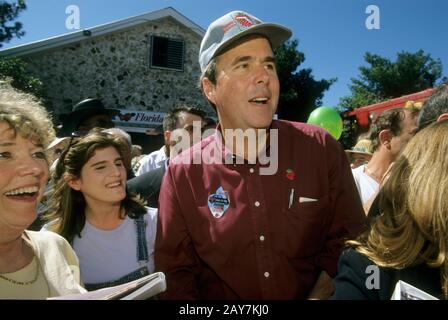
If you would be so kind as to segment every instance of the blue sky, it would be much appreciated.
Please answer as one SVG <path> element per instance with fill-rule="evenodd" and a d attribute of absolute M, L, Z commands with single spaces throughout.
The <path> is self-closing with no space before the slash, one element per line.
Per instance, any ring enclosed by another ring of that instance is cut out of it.
<path fill-rule="evenodd" d="M 349 94 L 350 78 L 355 77 L 359 74 L 358 68 L 364 63 L 363 54 L 367 51 L 395 59 L 396 53 L 403 50 L 413 52 L 422 49 L 434 58 L 440 58 L 444 66 L 444 75 L 448 77 L 448 41 L 446 19 L 448 8 L 448 1 L 444 0 L 302 0 L 228 0 L 224 1 L 203 0 L 25 0 L 29 8 L 17 19 L 23 23 L 26 35 L 20 39 L 15 39 L 3 46 L 6 48 L 70 32 L 65 28 L 66 6 L 77 5 L 80 10 L 81 28 L 87 28 L 171 6 L 205 29 L 213 20 L 232 10 L 245 10 L 265 21 L 277 22 L 286 25 L 293 30 L 293 38 L 299 39 L 299 50 L 305 53 L 306 61 L 301 67 L 312 68 L 316 79 L 337 77 L 338 81 L 325 94 L 324 105 L 335 106 L 341 97 Z M 365 13 L 368 5 L 376 5 L 380 11 L 380 30 L 368 30 L 365 26 L 365 22 L 369 15 Z"/>

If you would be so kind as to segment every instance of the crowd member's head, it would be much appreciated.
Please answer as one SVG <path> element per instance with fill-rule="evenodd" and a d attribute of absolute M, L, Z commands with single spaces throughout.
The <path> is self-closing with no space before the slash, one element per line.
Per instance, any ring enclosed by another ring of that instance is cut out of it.
<path fill-rule="evenodd" d="M 378 117 L 370 129 L 371 151 L 374 153 L 381 153 L 391 161 L 393 161 L 412 137 L 417 128 L 416 123 L 419 109 L 415 108 L 409 108 L 407 109 L 399 108 L 383 111 Z"/>
<path fill-rule="evenodd" d="M 448 157 L 448 121 L 442 121 L 433 124 L 417 133 L 405 148 L 391 169 L 387 179 L 379 194 L 381 215 L 373 223 L 372 228 L 357 241 L 350 243 L 355 245 L 357 251 L 365 255 L 379 266 L 388 268 L 399 269 L 425 264 L 441 270 L 441 287 L 448 299 L 448 198 L 445 193 L 448 187 Z"/>
<path fill-rule="evenodd" d="M 44 299 L 51 296 L 73 293 L 78 293 L 83 290 L 74 278 L 70 277 L 75 282 L 71 288 L 64 287 L 69 277 L 65 274 L 59 274 L 48 272 L 52 263 L 59 263 L 60 272 L 64 266 L 68 268 L 67 256 L 75 257 L 70 251 L 68 243 L 60 243 L 64 240 L 49 234 L 38 234 L 26 230 L 37 217 L 37 206 L 42 199 L 49 174 L 49 160 L 46 155 L 45 150 L 54 138 L 55 134 L 49 114 L 36 98 L 31 95 L 13 89 L 9 84 L 0 82 L 0 298 L 37 298 Z M 72 260 L 74 268 L 78 261 Z M 46 261 L 50 256 L 52 260 Z"/>
<path fill-rule="evenodd" d="M 79 235 L 85 223 L 85 211 L 99 203 L 119 203 L 122 208 L 123 215 L 128 214 L 140 213 L 143 208 L 140 203 L 126 193 L 126 182 L 127 176 L 123 158 L 123 148 L 119 138 L 104 132 L 95 132 L 80 138 L 75 138 L 67 150 L 60 158 L 55 173 L 54 189 L 49 201 L 46 220 L 56 222 L 50 225 L 51 230 L 60 234 L 70 242 L 75 235 Z"/>
<path fill-rule="evenodd" d="M 64 137 L 62 138 L 55 138 L 46 149 L 51 164 L 58 159 L 63 152 L 68 146 L 70 138 L 68 137 Z"/>
<path fill-rule="evenodd" d="M 205 115 L 201 109 L 193 107 L 184 107 L 177 107 L 165 115 L 163 122 L 164 139 L 166 148 L 166 152 L 169 157 L 170 153 L 170 148 L 182 141 L 182 139 L 188 135 L 189 140 L 187 144 L 191 146 L 193 142 L 193 126 L 196 121 L 200 131 L 202 125 L 202 121 Z M 185 142 L 183 140 L 183 145 Z"/>
<path fill-rule="evenodd" d="M 279 97 L 279 81 L 276 70 L 273 48 L 279 46 L 291 36 L 291 31 L 283 26 L 272 23 L 264 23 L 252 15 L 239 11 L 233 11 L 214 21 L 209 27 L 201 44 L 199 58 L 202 73 L 201 80 L 201 88 L 207 99 L 217 112 L 220 124 L 223 129 L 229 129 L 268 128 L 276 110 Z"/>
<path fill-rule="evenodd" d="M 119 112 L 117 109 L 107 109 L 99 99 L 90 99 L 90 98 L 81 101 L 74 106 L 71 113 L 67 115 L 64 115 L 63 120 L 62 128 L 58 136 L 66 137 L 66 136 L 70 137 L 73 132 L 80 131 L 87 132 L 94 128 L 110 128 L 114 127 L 114 123 L 112 122 L 113 116 Z"/>
<path fill-rule="evenodd" d="M 2 218 L 0 223 L 3 227 L 16 229 L 19 233 L 28 227 L 36 218 L 36 207 L 42 197 L 48 177 L 48 161 L 46 157 L 45 150 L 55 136 L 50 116 L 41 104 L 32 96 L 15 90 L 7 84 L 0 82 L 0 145 L 1 151 L 0 155 L 1 175 L 1 194 L 0 209 Z"/>
<path fill-rule="evenodd" d="M 360 166 L 361 165 L 368 163 L 372 156 L 372 154 L 370 150 L 371 142 L 369 139 L 359 139 L 355 146 L 351 149 L 350 150 L 346 150 L 346 153 L 348 157 L 351 168 L 354 169 Z"/>
<path fill-rule="evenodd" d="M 419 116 L 418 121 L 418 126 L 419 130 L 434 122 L 443 120 L 448 119 L 448 84 L 445 84 L 436 89 L 428 99 L 424 103 Z"/>

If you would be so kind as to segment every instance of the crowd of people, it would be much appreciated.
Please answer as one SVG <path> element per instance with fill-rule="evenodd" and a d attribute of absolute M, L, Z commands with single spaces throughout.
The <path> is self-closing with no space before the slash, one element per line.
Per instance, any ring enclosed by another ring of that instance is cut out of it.
<path fill-rule="evenodd" d="M 116 110 L 105 108 L 100 99 L 86 99 L 75 105 L 56 135 L 50 115 L 35 97 L 12 88 L 7 82 L 0 82 L 0 298 L 13 299 L 45 298 L 89 291 L 126 283 L 157 271 L 166 274 L 167 289 L 159 299 L 271 299 L 389 299 L 399 279 L 442 299 L 448 298 L 447 224 L 448 206 L 444 191 L 448 184 L 448 85 L 440 86 L 422 106 L 412 105 L 383 112 L 351 150 L 345 150 L 326 130 L 313 125 L 273 119 L 279 101 L 280 87 L 273 50 L 289 39 L 292 33 L 287 27 L 274 23 L 267 23 L 246 12 L 232 11 L 211 23 L 202 41 L 199 53 L 201 90 L 218 117 L 217 125 L 199 109 L 185 106 L 171 110 L 163 121 L 164 146 L 148 155 L 142 155 L 141 147 L 133 145 L 130 136 L 111 122 Z M 367 286 L 368 268 L 378 267 L 380 286 Z M 198 142 L 194 138 L 194 127 L 198 122 L 207 133 Z"/>

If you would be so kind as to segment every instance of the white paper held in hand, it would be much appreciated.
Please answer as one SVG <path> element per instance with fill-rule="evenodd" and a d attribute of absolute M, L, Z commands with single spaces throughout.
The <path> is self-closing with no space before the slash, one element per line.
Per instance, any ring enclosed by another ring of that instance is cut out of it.
<path fill-rule="evenodd" d="M 166 290 L 166 282 L 165 275 L 161 272 L 157 272 L 133 281 L 120 285 L 87 292 L 87 293 L 62 296 L 49 298 L 48 300 L 145 300 L 153 297 Z"/>
<path fill-rule="evenodd" d="M 440 300 L 435 297 L 401 280 L 396 283 L 395 289 L 392 295 L 391 300 Z"/>

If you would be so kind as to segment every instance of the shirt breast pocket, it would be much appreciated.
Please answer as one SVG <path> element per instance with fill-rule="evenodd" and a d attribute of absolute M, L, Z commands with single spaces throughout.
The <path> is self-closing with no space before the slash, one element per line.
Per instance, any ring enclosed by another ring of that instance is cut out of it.
<path fill-rule="evenodd" d="M 298 195 L 290 207 L 285 210 L 286 219 L 288 226 L 288 235 L 290 247 L 295 256 L 309 256 L 320 252 L 325 242 L 328 221 L 331 217 L 331 210 L 329 204 L 329 196 L 327 195 L 317 197 L 313 196 Z"/>
<path fill-rule="evenodd" d="M 287 212 L 293 217 L 301 220 L 315 222 L 324 222 L 326 214 L 325 214 L 329 209 L 329 198 L 327 195 L 316 197 L 309 197 L 301 195 L 298 195 L 294 200 Z"/>

